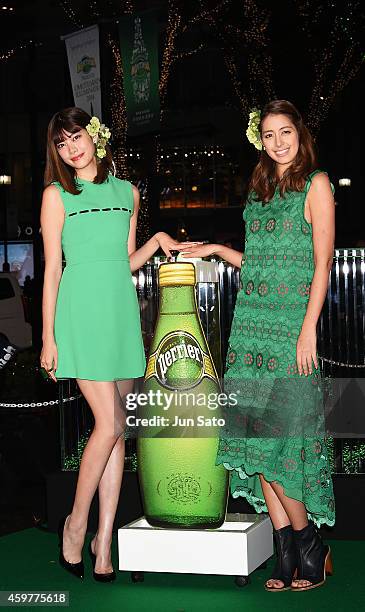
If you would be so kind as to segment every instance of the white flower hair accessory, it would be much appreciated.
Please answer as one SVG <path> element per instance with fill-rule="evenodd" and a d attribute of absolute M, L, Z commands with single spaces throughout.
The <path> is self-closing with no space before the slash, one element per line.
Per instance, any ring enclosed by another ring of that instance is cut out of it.
<path fill-rule="evenodd" d="M 93 116 L 88 124 L 85 128 L 96 146 L 96 155 L 100 160 L 106 156 L 106 151 L 105 147 L 108 143 L 111 137 L 111 133 L 108 127 L 105 126 L 105 124 L 100 124 L 100 120 L 95 116 Z"/>
<path fill-rule="evenodd" d="M 261 118 L 261 112 L 258 108 L 253 108 L 249 114 L 249 121 L 247 130 L 246 135 L 250 143 L 254 145 L 257 150 L 262 150 L 262 143 L 259 130 L 259 126 Z"/>

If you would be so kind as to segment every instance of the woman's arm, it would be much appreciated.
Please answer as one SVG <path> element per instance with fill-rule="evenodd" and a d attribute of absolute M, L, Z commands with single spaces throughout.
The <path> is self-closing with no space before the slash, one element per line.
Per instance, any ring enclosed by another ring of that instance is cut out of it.
<path fill-rule="evenodd" d="M 329 180 L 326 174 L 322 173 L 314 177 L 308 193 L 307 199 L 312 227 L 315 271 L 312 280 L 309 299 L 299 338 L 297 344 L 297 362 L 299 373 L 304 374 L 312 373 L 312 359 L 316 369 L 318 366 L 316 351 L 316 326 L 321 312 L 328 288 L 328 278 L 332 266 L 335 230 L 335 211 L 334 200 Z"/>
<path fill-rule="evenodd" d="M 238 268 L 241 268 L 242 260 L 243 253 L 229 247 L 222 245 L 214 245 L 217 247 L 213 253 L 217 255 L 232 265 Z"/>
<path fill-rule="evenodd" d="M 130 260 L 130 265 L 132 273 L 144 265 L 155 253 L 161 247 L 167 257 L 171 257 L 171 250 L 181 250 L 191 243 L 180 243 L 173 239 L 167 234 L 163 232 L 158 232 L 151 238 L 140 248 L 136 251 L 136 234 L 140 197 L 138 189 L 134 186 L 133 188 L 134 211 L 130 221 L 130 228 L 128 240 L 128 252 Z"/>
<path fill-rule="evenodd" d="M 191 244 L 186 246 L 183 250 L 182 257 L 208 257 L 212 255 L 217 255 L 232 265 L 240 268 L 242 261 L 242 253 L 236 250 L 223 245 L 215 244 L 205 244 L 198 246 Z"/>
<path fill-rule="evenodd" d="M 41 215 L 41 228 L 44 247 L 45 265 L 42 306 L 43 324 L 42 338 L 43 342 L 43 346 L 41 354 L 41 364 L 47 371 L 51 368 L 57 369 L 57 349 L 54 337 L 54 327 L 55 309 L 59 284 L 62 273 L 62 259 L 61 236 L 64 219 L 64 209 L 61 197 L 56 186 L 50 185 L 44 191 L 42 200 Z M 50 376 L 55 380 L 54 372 L 50 372 Z"/>

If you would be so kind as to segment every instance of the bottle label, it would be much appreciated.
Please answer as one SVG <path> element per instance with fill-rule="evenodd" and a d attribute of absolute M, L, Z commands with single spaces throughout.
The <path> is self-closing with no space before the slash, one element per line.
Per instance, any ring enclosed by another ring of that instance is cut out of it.
<path fill-rule="evenodd" d="M 151 378 L 156 378 L 160 385 L 166 388 L 176 390 L 186 390 L 197 386 L 205 377 L 217 382 L 216 374 L 210 356 L 204 352 L 194 336 L 184 331 L 176 331 L 168 334 L 161 340 L 155 352 L 150 355 L 145 376 L 146 381 Z"/>

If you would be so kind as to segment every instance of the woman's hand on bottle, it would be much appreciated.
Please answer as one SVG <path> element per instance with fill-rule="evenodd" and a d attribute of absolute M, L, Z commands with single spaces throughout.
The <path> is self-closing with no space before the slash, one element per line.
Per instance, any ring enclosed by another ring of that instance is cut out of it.
<path fill-rule="evenodd" d="M 171 250 L 176 250 L 181 251 L 186 250 L 187 246 L 200 244 L 195 242 L 184 242 L 182 243 L 175 240 L 165 232 L 158 232 L 154 237 L 158 243 L 159 246 L 163 251 L 167 257 L 171 257 Z"/>
<path fill-rule="evenodd" d="M 318 364 L 316 346 L 317 343 L 316 338 L 316 327 L 312 325 L 307 326 L 304 323 L 297 341 L 296 353 L 297 367 L 300 375 L 304 374 L 306 376 L 313 371 L 312 364 L 313 362 L 315 368 L 318 369 Z"/>
<path fill-rule="evenodd" d="M 55 375 L 58 365 L 58 353 L 56 344 L 54 339 L 49 339 L 44 341 L 40 357 L 40 362 L 41 366 L 47 373 L 49 377 L 57 383 L 57 380 Z"/>

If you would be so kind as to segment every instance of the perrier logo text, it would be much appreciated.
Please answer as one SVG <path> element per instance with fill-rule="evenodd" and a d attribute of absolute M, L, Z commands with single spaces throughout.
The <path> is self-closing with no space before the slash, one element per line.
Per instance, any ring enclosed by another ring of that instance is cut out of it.
<path fill-rule="evenodd" d="M 215 372 L 209 355 L 203 351 L 194 336 L 184 331 L 177 331 L 168 334 L 162 339 L 157 348 L 150 356 L 146 372 L 145 380 L 155 377 L 164 388 L 180 390 L 192 388 L 199 384 L 203 377 L 207 377 L 216 380 Z"/>

